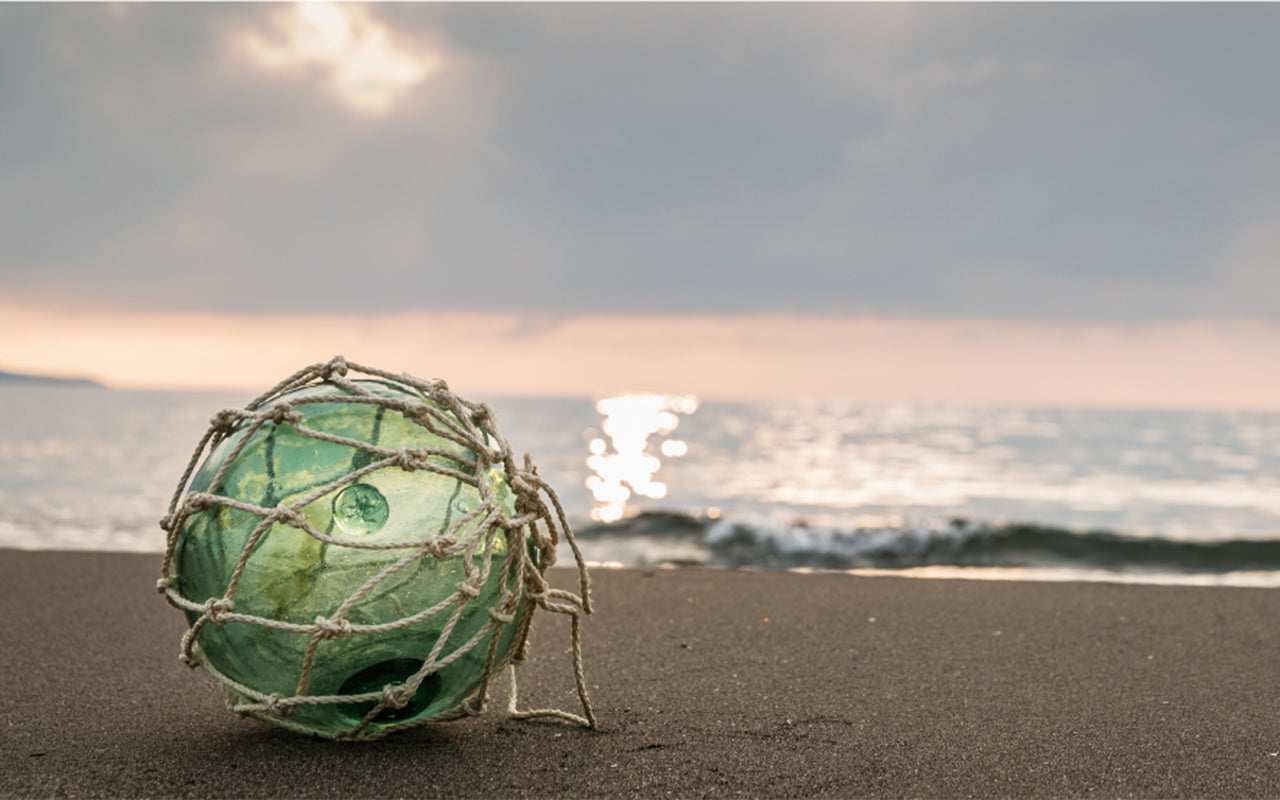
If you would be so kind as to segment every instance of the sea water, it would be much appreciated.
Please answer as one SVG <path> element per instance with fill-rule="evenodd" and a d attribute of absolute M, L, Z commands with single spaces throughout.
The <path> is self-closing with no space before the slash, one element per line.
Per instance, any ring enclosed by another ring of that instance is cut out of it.
<path fill-rule="evenodd" d="M 588 560 L 620 566 L 691 565 L 731 568 L 850 571 L 942 576 L 1064 578 L 1280 586 L 1280 413 L 968 407 L 949 405 L 872 405 L 812 399 L 721 403 L 682 396 L 628 395 L 614 398 L 519 399 L 486 397 L 517 454 L 530 453 L 565 505 Z M 165 540 L 157 524 L 209 419 L 221 408 L 242 407 L 251 397 L 232 393 L 148 392 L 53 386 L 0 386 L 0 547 L 162 552 Z"/>

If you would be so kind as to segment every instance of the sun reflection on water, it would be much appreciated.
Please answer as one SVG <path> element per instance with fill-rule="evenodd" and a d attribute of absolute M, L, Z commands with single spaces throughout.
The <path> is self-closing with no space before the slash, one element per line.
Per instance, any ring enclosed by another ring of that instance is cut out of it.
<path fill-rule="evenodd" d="M 608 523 L 622 518 L 633 495 L 659 500 L 667 495 L 667 485 L 653 478 L 661 466 L 661 460 L 650 451 L 649 438 L 655 435 L 667 437 L 678 427 L 680 416 L 693 414 L 698 408 L 697 398 L 692 396 L 645 394 L 629 394 L 602 399 L 597 404 L 597 411 L 603 416 L 602 431 L 610 440 L 594 436 L 588 444 L 590 455 L 585 463 L 596 473 L 585 479 L 594 499 L 591 515 L 593 519 Z M 680 439 L 666 438 L 658 447 L 658 452 L 669 459 L 684 456 L 688 451 L 688 444 Z"/>

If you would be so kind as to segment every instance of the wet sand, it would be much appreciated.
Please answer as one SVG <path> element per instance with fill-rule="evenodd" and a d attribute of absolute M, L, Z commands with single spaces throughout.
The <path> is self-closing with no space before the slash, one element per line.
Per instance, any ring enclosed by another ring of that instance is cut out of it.
<path fill-rule="evenodd" d="M 154 591 L 159 556 L 0 551 L 0 797 L 740 797 L 1280 797 L 1280 591 L 1261 589 L 962 581 L 692 570 L 599 570 L 593 575 L 598 612 L 585 623 L 586 670 L 601 727 L 591 732 L 559 722 L 509 720 L 502 690 L 482 717 L 420 728 L 368 744 L 312 740 L 226 711 L 214 681 L 176 659 L 184 619 Z M 522 704 L 575 709 L 565 620 L 540 615 L 530 660 L 521 670 Z"/>

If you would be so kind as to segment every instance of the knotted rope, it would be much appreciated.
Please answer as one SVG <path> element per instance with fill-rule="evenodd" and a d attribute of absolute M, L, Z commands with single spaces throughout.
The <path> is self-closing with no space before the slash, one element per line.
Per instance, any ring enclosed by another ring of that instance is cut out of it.
<path fill-rule="evenodd" d="M 596 722 L 583 675 L 580 619 L 591 612 L 589 574 L 558 497 L 537 472 L 528 454 L 518 466 L 488 407 L 457 398 L 443 381 L 425 381 L 347 362 L 341 357 L 301 369 L 241 409 L 226 409 L 213 416 L 184 471 L 160 525 L 168 537 L 158 589 L 173 606 L 198 615 L 182 639 L 180 659 L 193 666 L 202 666 L 230 691 L 248 700 L 229 704 L 233 710 L 311 733 L 318 732 L 289 720 L 301 705 L 376 703 L 352 730 L 332 734 L 333 738 L 370 739 L 426 722 L 480 713 L 486 705 L 501 633 L 507 625 L 518 624 L 511 650 L 509 714 L 514 718 L 555 717 L 593 728 Z M 312 623 L 288 622 L 236 611 L 236 592 L 251 552 L 274 525 L 286 525 L 328 545 L 376 550 L 403 550 L 407 553 L 357 588 L 329 616 L 317 616 Z M 388 468 L 439 473 L 476 488 L 482 501 L 435 537 L 400 541 L 361 541 L 330 536 L 311 526 L 303 509 L 317 499 L 335 494 L 371 472 Z M 365 451 L 370 462 L 290 503 L 267 508 L 210 492 L 189 491 L 190 482 L 204 455 L 238 432 L 244 432 L 209 485 L 216 489 L 255 431 L 265 425 L 289 425 L 300 435 Z M 436 616 L 446 620 L 437 641 L 418 671 L 402 683 L 359 694 L 308 695 L 306 691 L 319 646 L 323 641 L 399 629 Z M 254 625 L 311 636 L 293 696 L 263 693 L 231 679 L 199 656 L 198 636 L 206 624 L 219 627 L 230 624 Z M 526 657 L 532 614 L 516 615 L 522 601 L 571 618 L 572 662 L 582 715 L 556 709 L 518 710 L 515 667 Z M 191 516 L 221 507 L 247 512 L 261 518 L 247 540 L 222 597 L 188 598 L 181 593 L 181 576 L 175 573 L 179 535 Z M 343 616 L 385 580 L 419 560 L 463 554 L 465 576 L 452 595 L 430 608 L 381 624 L 355 624 Z M 397 411 L 426 430 L 475 454 L 471 461 L 455 452 L 428 448 L 388 448 L 306 427 L 299 405 L 318 402 L 370 404 Z M 479 687 L 457 710 L 447 714 L 370 727 L 383 712 L 404 708 L 425 679 L 477 647 L 489 635 L 488 653 Z M 491 556 L 500 537 L 508 543 L 500 574 L 514 576 L 514 588 L 502 587 L 500 600 L 479 632 L 447 655 L 442 652 L 467 603 L 477 597 L 491 574 Z M 570 545 L 578 571 L 579 593 L 549 588 L 544 573 L 556 561 L 556 548 L 562 536 Z M 352 371 L 410 388 L 431 402 L 406 401 L 376 394 L 349 377 Z M 508 515 L 483 477 L 491 467 L 501 467 L 514 497 L 514 515 Z M 300 389 L 329 384 L 346 391 L 280 399 Z M 430 459 L 442 455 L 464 467 L 460 470 Z M 538 552 L 531 558 L 526 541 Z"/>

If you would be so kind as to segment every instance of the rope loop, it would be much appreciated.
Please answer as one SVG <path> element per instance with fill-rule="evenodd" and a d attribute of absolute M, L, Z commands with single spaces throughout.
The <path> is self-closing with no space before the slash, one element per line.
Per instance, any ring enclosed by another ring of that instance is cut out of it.
<path fill-rule="evenodd" d="M 545 550 L 552 547 L 554 543 L 549 532 L 545 531 L 539 526 L 535 524 L 531 524 L 527 527 L 533 539 L 535 546 L 541 550 Z"/>
<path fill-rule="evenodd" d="M 490 610 L 490 617 L 500 625 L 505 625 L 509 623 L 514 619 L 515 615 L 513 611 L 500 607 Z"/>

